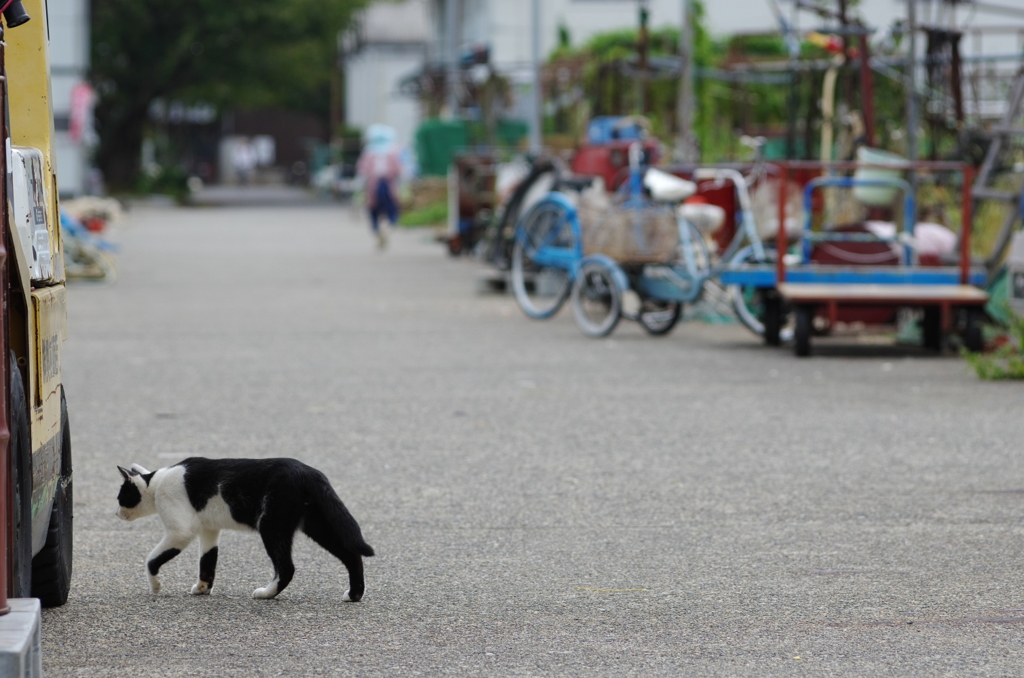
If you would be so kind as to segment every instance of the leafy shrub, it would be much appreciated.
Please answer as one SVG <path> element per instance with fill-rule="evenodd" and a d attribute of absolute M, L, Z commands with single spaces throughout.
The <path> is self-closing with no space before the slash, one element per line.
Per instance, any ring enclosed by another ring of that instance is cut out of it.
<path fill-rule="evenodd" d="M 979 378 L 989 380 L 1024 379 L 1024 317 L 1015 315 L 1009 314 L 1012 319 L 1009 327 L 1010 341 L 1001 346 L 991 353 L 973 353 L 963 350 L 963 356 L 975 371 Z"/>

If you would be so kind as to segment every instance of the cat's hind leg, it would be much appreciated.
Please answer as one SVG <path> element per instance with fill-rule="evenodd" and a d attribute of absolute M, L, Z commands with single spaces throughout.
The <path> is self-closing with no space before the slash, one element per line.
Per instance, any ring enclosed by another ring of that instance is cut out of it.
<path fill-rule="evenodd" d="M 193 538 L 191 535 L 183 535 L 167 534 L 151 552 L 147 558 L 147 568 L 152 594 L 158 593 L 162 589 L 157 575 L 161 567 L 180 553 L 190 544 Z"/>
<path fill-rule="evenodd" d="M 335 529 L 330 524 L 319 510 L 311 507 L 307 512 L 302 527 L 303 532 L 315 542 L 343 562 L 348 571 L 349 577 L 349 589 L 343 594 L 343 600 L 347 602 L 359 602 L 364 594 L 364 572 L 362 556 L 345 545 Z"/>
<path fill-rule="evenodd" d="M 209 594 L 213 585 L 218 555 L 219 530 L 204 530 L 199 534 L 200 544 L 199 577 L 197 583 L 191 588 L 191 595 L 197 595 Z"/>
<path fill-rule="evenodd" d="M 340 558 L 347 569 L 349 574 L 350 586 L 343 596 L 343 600 L 347 602 L 360 602 L 364 593 L 364 577 L 362 556 L 359 554 L 348 553 Z"/>
<path fill-rule="evenodd" d="M 253 597 L 257 599 L 269 599 L 274 597 L 286 588 L 292 579 L 295 571 L 291 555 L 294 536 L 297 520 L 291 520 L 286 517 L 282 519 L 261 521 L 259 529 L 264 545 L 274 567 L 274 579 L 265 587 L 256 589 L 253 593 Z"/>

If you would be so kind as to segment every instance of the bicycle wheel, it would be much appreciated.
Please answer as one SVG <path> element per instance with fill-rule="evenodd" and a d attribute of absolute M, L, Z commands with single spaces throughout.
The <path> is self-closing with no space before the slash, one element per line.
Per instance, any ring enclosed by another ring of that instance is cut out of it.
<path fill-rule="evenodd" d="M 793 329 L 787 314 L 778 302 L 776 290 L 765 288 L 759 288 L 737 285 L 729 285 L 727 289 L 734 311 L 739 321 L 754 334 L 763 338 L 770 345 L 777 345 L 781 342 L 793 340 Z M 732 265 L 748 263 L 749 253 L 735 259 Z"/>
<path fill-rule="evenodd" d="M 577 324 L 583 333 L 593 338 L 599 338 L 609 335 L 617 324 L 621 316 L 621 303 L 622 291 L 615 279 L 614 274 L 607 264 L 596 261 L 588 261 L 582 265 L 572 288 L 572 307 Z"/>
<path fill-rule="evenodd" d="M 511 283 L 517 303 L 526 315 L 535 319 L 546 319 L 557 313 L 569 295 L 573 276 L 568 264 L 575 250 L 575 238 L 568 209 L 560 203 L 552 200 L 541 200 L 525 217 L 517 229 L 512 254 Z"/>
<path fill-rule="evenodd" d="M 492 223 L 487 235 L 482 241 L 484 259 L 502 270 L 508 270 L 511 265 L 512 250 L 514 246 L 517 222 L 520 216 L 528 210 L 556 186 L 561 173 L 561 166 L 554 159 L 542 158 L 535 162 L 530 172 L 514 190 L 501 211 L 500 217 Z"/>
<path fill-rule="evenodd" d="M 676 262 L 684 264 L 691 278 L 703 280 L 707 278 L 713 263 L 712 258 L 705 239 L 703 235 L 693 224 L 686 220 L 681 220 L 680 243 L 676 255 Z"/>
<path fill-rule="evenodd" d="M 682 304 L 674 301 L 660 301 L 647 299 L 643 301 L 641 309 L 637 319 L 643 328 L 652 336 L 663 336 L 668 334 L 676 325 L 682 314 Z"/>

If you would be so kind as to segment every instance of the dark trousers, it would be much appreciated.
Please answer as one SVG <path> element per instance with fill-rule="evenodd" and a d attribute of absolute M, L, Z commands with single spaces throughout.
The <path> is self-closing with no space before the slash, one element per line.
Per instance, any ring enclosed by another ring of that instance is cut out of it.
<path fill-rule="evenodd" d="M 397 223 L 399 211 L 397 203 L 393 196 L 389 182 L 385 180 L 380 180 L 377 185 L 374 206 L 369 209 L 372 230 L 376 233 L 379 229 L 379 219 L 381 215 L 386 216 L 389 222 L 393 225 Z"/>

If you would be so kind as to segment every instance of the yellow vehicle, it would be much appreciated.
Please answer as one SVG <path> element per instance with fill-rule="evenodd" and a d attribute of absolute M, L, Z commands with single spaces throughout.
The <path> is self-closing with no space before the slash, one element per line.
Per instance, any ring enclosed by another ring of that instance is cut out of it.
<path fill-rule="evenodd" d="M 44 606 L 60 606 L 67 600 L 71 579 L 72 551 L 72 472 L 70 434 L 61 373 L 61 352 L 67 329 L 65 275 L 53 147 L 54 133 L 47 50 L 48 35 L 45 0 L 0 0 L 5 23 L 0 64 L 5 77 L 0 86 L 9 125 L 0 124 L 6 142 L 3 235 L 6 258 L 0 291 L 4 298 L 4 315 L 0 343 L 8 360 L 8 420 L 10 435 L 8 482 L 10 519 L 8 523 L 8 596 L 15 598 L 38 597 Z"/>

